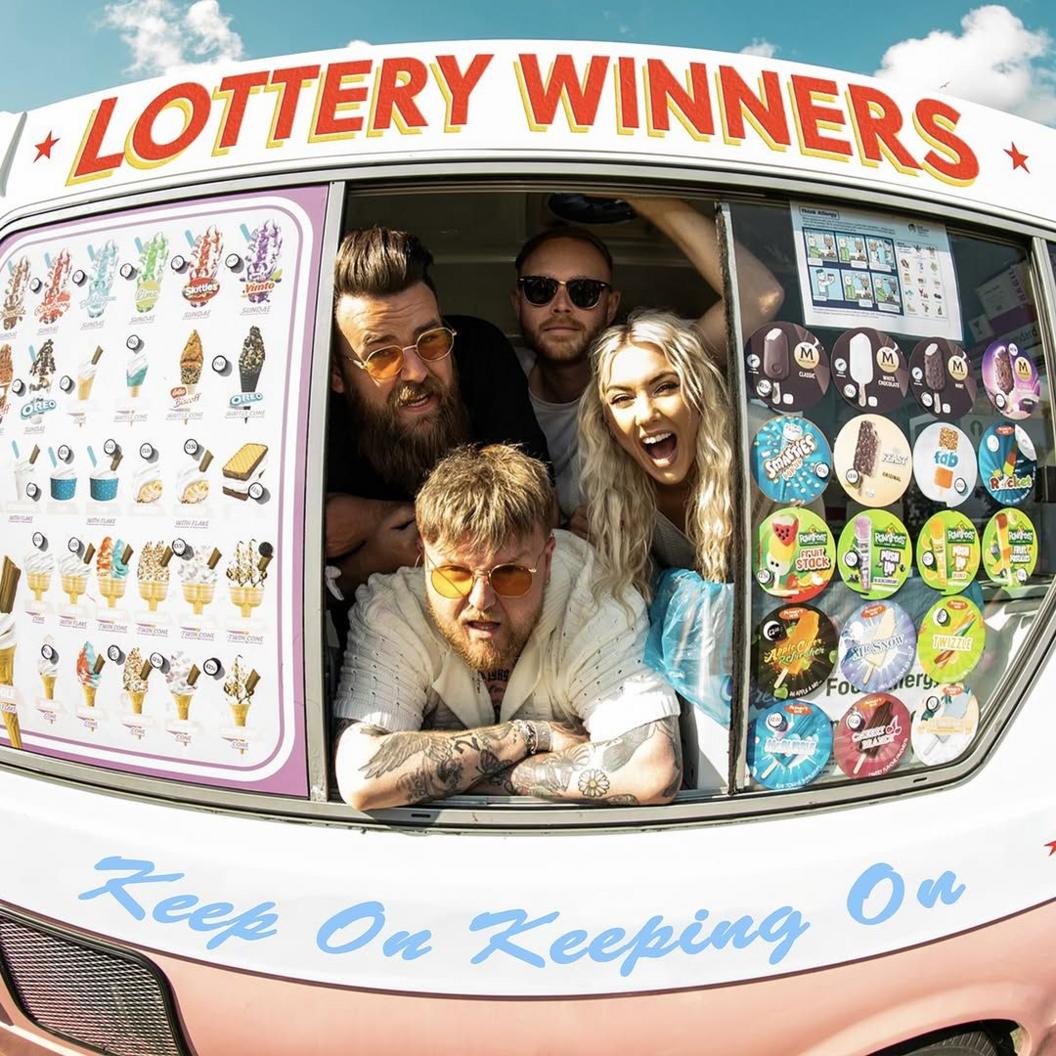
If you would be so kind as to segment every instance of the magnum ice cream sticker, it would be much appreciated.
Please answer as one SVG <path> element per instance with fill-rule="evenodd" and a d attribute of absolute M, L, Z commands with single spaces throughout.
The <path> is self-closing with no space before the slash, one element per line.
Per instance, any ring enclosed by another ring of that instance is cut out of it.
<path fill-rule="evenodd" d="M 245 256 L 245 272 L 241 280 L 243 285 L 242 294 L 250 303 L 259 304 L 267 302 L 276 285 L 281 279 L 282 273 L 279 263 L 282 245 L 281 229 L 273 220 L 266 220 L 250 233 L 243 224 L 242 231 L 248 242 L 247 252 Z"/>
<path fill-rule="evenodd" d="M 49 254 L 45 254 L 45 262 L 48 268 L 48 276 L 45 282 L 42 300 L 34 311 L 41 324 L 48 325 L 55 323 L 70 307 L 70 294 L 67 288 L 70 276 L 71 266 L 70 253 L 64 249 L 52 260 Z"/>
<path fill-rule="evenodd" d="M 810 605 L 789 605 L 777 609 L 764 618 L 756 630 L 753 643 L 752 667 L 757 688 L 768 696 L 780 700 L 807 695 L 822 684 L 832 671 L 837 655 L 837 635 L 831 620 L 823 613 Z"/>
<path fill-rule="evenodd" d="M 973 602 L 961 595 L 940 600 L 929 610 L 921 624 L 918 636 L 918 654 L 921 666 L 927 675 L 940 684 L 960 681 L 975 667 L 981 657 L 985 643 L 986 629 L 981 613 Z"/>
<path fill-rule="evenodd" d="M 1029 417 L 1040 401 L 1040 381 L 1037 369 L 1030 354 L 1014 343 L 997 340 L 989 345 L 983 355 L 982 372 L 984 387 L 991 402 L 997 410 L 1007 418 L 1021 420 Z"/>
<path fill-rule="evenodd" d="M 835 549 L 832 536 L 825 522 L 808 508 L 785 508 L 772 514 L 762 522 L 757 533 L 755 559 L 755 579 L 767 593 L 791 602 L 806 601 L 823 591 L 832 577 L 835 563 Z"/>
<path fill-rule="evenodd" d="M 845 424 L 838 435 L 833 451 L 835 472 L 847 493 L 864 506 L 880 507 L 892 505 L 904 494 L 912 475 L 912 460 L 909 444 L 901 431 L 894 423 L 879 415 L 867 414 L 857 416 Z"/>
<path fill-rule="evenodd" d="M 957 507 L 970 496 L 976 485 L 977 469 L 973 444 L 966 434 L 954 425 L 940 422 L 928 425 L 918 437 L 913 452 L 913 470 L 918 487 L 927 498 L 950 507 Z"/>
<path fill-rule="evenodd" d="M 978 388 L 968 360 L 961 345 L 944 338 L 922 340 L 915 348 L 910 358 L 909 379 L 914 396 L 923 409 L 944 420 L 956 420 L 973 408 Z"/>
<path fill-rule="evenodd" d="M 974 739 L 979 724 L 979 706 L 976 696 L 962 684 L 957 683 L 937 686 L 917 706 L 912 717 L 911 738 L 914 756 L 926 766 L 935 766 L 954 761 L 964 753 Z"/>
<path fill-rule="evenodd" d="M 1030 518 L 1020 510 L 1013 508 L 999 510 L 990 520 L 984 529 L 982 543 L 982 559 L 985 571 L 990 580 L 1003 586 L 1018 586 L 1026 583 L 1035 570 L 1038 556 L 1038 534 Z"/>
<path fill-rule="evenodd" d="M 776 410 L 789 412 L 803 410 L 817 403 L 828 389 L 830 374 L 828 356 L 820 341 L 806 329 L 793 323 L 777 322 L 762 327 L 753 334 L 746 347 L 746 366 L 749 386 L 754 395 Z"/>
<path fill-rule="evenodd" d="M 841 671 L 854 688 L 866 692 L 884 691 L 895 685 L 909 670 L 913 663 L 917 641 L 916 633 L 912 622 L 904 610 L 892 601 L 867 602 L 854 612 L 842 629 L 839 642 L 839 663 Z"/>
<path fill-rule="evenodd" d="M 849 521 L 841 533 L 837 550 L 838 567 L 842 580 L 853 590 L 867 598 L 878 599 L 892 595 L 900 589 L 908 576 L 912 566 L 912 542 L 906 527 L 896 515 L 886 510 L 862 510 Z"/>
<path fill-rule="evenodd" d="M 795 701 L 775 705 L 763 711 L 753 720 L 748 745 L 748 763 L 753 779 L 764 787 L 777 790 L 802 787 L 816 778 L 825 767 L 831 757 L 833 738 L 832 727 L 827 715 L 816 705 L 808 702 Z"/>
<path fill-rule="evenodd" d="M 989 427 L 984 434 L 980 443 L 978 455 L 979 472 L 985 487 L 993 498 L 1003 505 L 1017 505 L 1025 500 L 1033 490 L 1037 468 L 1035 448 L 1029 436 L 1021 426 L 1003 423 Z"/>
<path fill-rule="evenodd" d="M 907 390 L 909 374 L 905 359 L 896 341 L 885 333 L 870 328 L 857 328 L 840 335 L 833 348 L 832 359 L 833 378 L 837 388 L 845 400 L 864 411 L 877 411 L 888 412 L 900 406 Z"/>
<path fill-rule="evenodd" d="M 17 590 L 22 570 L 5 555 L 0 573 L 0 709 L 8 742 L 12 748 L 22 748 L 21 733 L 14 686 L 14 664 L 17 642 L 16 624 L 13 614 Z"/>
<path fill-rule="evenodd" d="M 752 452 L 752 471 L 758 487 L 771 500 L 784 504 L 809 504 L 823 492 L 832 476 L 832 456 L 827 439 L 813 423 L 803 417 L 776 417 L 764 424 L 754 438 Z"/>
<path fill-rule="evenodd" d="M 877 692 L 857 700 L 840 719 L 834 737 L 833 751 L 837 764 L 846 776 L 854 778 L 867 778 L 885 774 L 896 767 L 907 750 L 910 737 L 910 716 L 907 708 L 899 699 L 887 693 Z"/>
<path fill-rule="evenodd" d="M 924 582 L 929 587 L 949 595 L 960 593 L 974 581 L 980 563 L 980 549 L 979 538 L 973 523 L 964 515 L 954 511 L 941 511 L 927 520 L 921 530 L 917 544 L 917 565 Z"/>
<path fill-rule="evenodd" d="M 8 261 L 8 278 L 0 312 L 0 322 L 5 330 L 9 331 L 15 328 L 25 316 L 25 297 L 30 277 L 30 264 L 27 257 L 22 257 L 16 262 Z"/>
<path fill-rule="evenodd" d="M 223 253 L 223 238 L 216 226 L 210 226 L 202 233 L 192 239 L 188 232 L 188 238 L 192 243 L 191 261 L 187 281 L 182 290 L 183 297 L 194 307 L 202 307 L 219 292 L 219 283 L 217 276 Z"/>

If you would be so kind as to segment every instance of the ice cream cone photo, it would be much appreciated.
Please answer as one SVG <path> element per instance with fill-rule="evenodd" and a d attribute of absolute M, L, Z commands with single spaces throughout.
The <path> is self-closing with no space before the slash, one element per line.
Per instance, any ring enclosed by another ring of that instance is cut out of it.
<path fill-rule="evenodd" d="M 108 608 L 114 608 L 118 600 L 124 596 L 126 587 L 126 580 L 108 576 L 101 576 L 99 579 L 99 587 L 101 595 L 106 599 Z"/>
<path fill-rule="evenodd" d="M 13 678 L 14 658 L 16 645 L 12 645 L 8 647 L 0 649 L 0 685 L 13 685 Z"/>
<path fill-rule="evenodd" d="M 201 583 L 185 582 L 182 587 L 184 599 L 191 605 L 195 615 L 201 615 L 205 606 L 213 600 L 216 585 L 209 583 Z"/>
<path fill-rule="evenodd" d="M 153 613 L 157 611 L 158 604 L 166 599 L 169 584 L 165 582 L 139 580 L 139 592 L 142 599 L 147 602 L 149 611 Z"/>
<path fill-rule="evenodd" d="M 89 399 L 95 376 L 95 374 L 85 377 L 79 377 L 77 383 L 77 399 L 83 401 Z"/>
<path fill-rule="evenodd" d="M 137 384 L 135 385 L 129 385 L 129 395 L 134 398 L 139 396 L 141 386 Z"/>
<path fill-rule="evenodd" d="M 82 685 L 85 703 L 87 707 L 94 708 L 96 701 L 97 686 L 89 684 Z"/>
<path fill-rule="evenodd" d="M 263 587 L 231 585 L 231 597 L 234 604 L 239 607 L 242 618 L 249 618 L 253 610 L 263 602 Z"/>
<path fill-rule="evenodd" d="M 231 702 L 230 707 L 235 727 L 245 727 L 250 703 L 248 700 L 243 702 Z"/>
<path fill-rule="evenodd" d="M 50 701 L 54 701 L 54 689 L 56 681 L 56 676 L 52 675 L 42 674 L 41 678 L 43 686 L 44 695 L 44 699 Z"/>
<path fill-rule="evenodd" d="M 192 694 L 182 693 L 173 693 L 172 695 L 176 706 L 177 714 L 177 718 L 181 721 L 187 721 L 188 719 Z"/>
<path fill-rule="evenodd" d="M 29 572 L 27 576 L 27 580 L 29 588 L 33 594 L 35 599 L 38 603 L 42 601 L 43 595 L 49 589 L 50 585 L 51 576 L 50 572 Z"/>
<path fill-rule="evenodd" d="M 62 577 L 62 586 L 63 590 L 67 595 L 71 606 L 76 606 L 81 596 L 85 593 L 87 581 L 86 575 L 64 575 Z"/>
<path fill-rule="evenodd" d="M 142 714 L 143 703 L 146 695 L 145 691 L 129 691 L 127 694 L 131 709 L 134 714 L 138 715 Z"/>
<path fill-rule="evenodd" d="M 3 715 L 4 725 L 11 748 L 21 749 L 23 747 L 21 737 L 19 721 L 17 712 L 4 710 Z"/>

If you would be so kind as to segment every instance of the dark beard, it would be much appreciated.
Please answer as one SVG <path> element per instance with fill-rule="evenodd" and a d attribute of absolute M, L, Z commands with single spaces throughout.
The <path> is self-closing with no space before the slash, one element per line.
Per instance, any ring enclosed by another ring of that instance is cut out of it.
<path fill-rule="evenodd" d="M 352 431 L 357 451 L 386 482 L 399 488 L 410 497 L 414 496 L 438 460 L 469 437 L 469 419 L 454 377 L 451 389 L 447 390 L 430 374 L 421 383 L 407 382 L 396 386 L 389 394 L 385 407 L 380 409 L 366 405 L 352 385 L 345 386 L 346 400 L 353 414 Z M 441 403 L 429 423 L 413 429 L 406 428 L 398 418 L 397 408 L 424 395 L 436 395 Z"/>

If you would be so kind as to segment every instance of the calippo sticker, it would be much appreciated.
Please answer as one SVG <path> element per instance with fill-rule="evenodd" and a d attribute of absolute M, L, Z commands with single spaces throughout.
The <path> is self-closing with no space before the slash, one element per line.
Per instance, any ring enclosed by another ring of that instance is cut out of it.
<path fill-rule="evenodd" d="M 814 704 L 796 701 L 776 705 L 760 713 L 753 721 L 748 746 L 748 764 L 754 780 L 765 787 L 776 790 L 797 788 L 808 784 L 823 770 L 831 755 L 833 739 L 831 723 L 826 714 Z"/>
<path fill-rule="evenodd" d="M 918 654 L 921 666 L 927 675 L 940 684 L 960 681 L 976 666 L 982 654 L 985 643 L 986 629 L 981 613 L 973 602 L 960 595 L 939 600 L 926 614 L 918 634 Z"/>
<path fill-rule="evenodd" d="M 973 407 L 977 391 L 976 381 L 972 375 L 968 359 L 960 345 L 944 338 L 922 340 L 915 348 L 910 358 L 910 386 L 920 406 L 940 419 L 953 420 L 960 418 Z"/>
<path fill-rule="evenodd" d="M 848 402 L 864 411 L 890 411 L 900 406 L 907 392 L 909 375 L 906 361 L 896 341 L 885 333 L 870 328 L 856 328 L 841 335 L 834 344 L 832 356 L 832 369 L 834 381 L 839 392 Z"/>
<path fill-rule="evenodd" d="M 888 510 L 862 510 L 849 521 L 841 533 L 837 551 L 838 566 L 841 578 L 850 588 L 867 598 L 880 599 L 895 593 L 904 583 L 912 566 L 912 544 L 910 534 L 900 519 Z"/>
<path fill-rule="evenodd" d="M 1000 413 L 1009 418 L 1020 420 L 1029 417 L 1039 403 L 1040 393 L 1040 381 L 1037 369 L 1030 354 L 1013 343 L 998 340 L 989 345 L 983 355 L 982 372 L 984 387 L 991 402 Z"/>
<path fill-rule="evenodd" d="M 851 497 L 863 505 L 873 507 L 889 506 L 899 500 L 907 488 L 912 475 L 912 459 L 909 444 L 901 430 L 891 421 L 878 415 L 866 414 L 855 417 L 845 424 L 838 435 L 833 452 L 835 472 L 844 488 Z"/>
<path fill-rule="evenodd" d="M 960 593 L 974 580 L 980 563 L 980 544 L 978 534 L 972 522 L 964 515 L 955 511 L 940 511 L 925 522 L 917 541 L 917 566 L 926 585 L 947 595 Z"/>
<path fill-rule="evenodd" d="M 778 700 L 800 697 L 811 692 L 823 683 L 833 669 L 837 654 L 837 634 L 829 617 L 810 605 L 791 605 L 777 609 L 762 620 L 755 633 L 752 663 L 757 689 Z"/>
<path fill-rule="evenodd" d="M 802 417 L 776 417 L 765 423 L 755 436 L 752 452 L 753 475 L 760 490 L 770 499 L 780 503 L 808 504 L 824 491 L 832 474 L 832 455 L 827 439 L 813 423 Z"/>
<path fill-rule="evenodd" d="M 885 690 L 896 684 L 909 670 L 913 663 L 916 650 L 916 633 L 911 619 L 898 604 L 888 601 L 866 603 L 854 612 L 841 631 L 839 642 L 839 660 L 840 670 L 855 689 L 868 692 Z"/>
<path fill-rule="evenodd" d="M 979 473 L 988 492 L 999 502 L 1005 505 L 1015 505 L 1026 499 L 1033 489 L 1037 466 L 1035 448 L 1029 436 L 1021 426 L 1004 424 L 993 425 L 983 434 L 978 453 Z"/>
<path fill-rule="evenodd" d="M 913 453 L 913 470 L 918 486 L 926 497 L 949 507 L 959 506 L 971 495 L 977 480 L 977 467 L 973 444 L 966 434 L 954 425 L 940 422 L 931 424 L 918 436 Z"/>
<path fill-rule="evenodd" d="M 979 724 L 979 707 L 977 697 L 961 684 L 939 685 L 917 705 L 912 718 L 911 741 L 915 757 L 926 766 L 936 766 L 951 762 L 964 753 L 974 738 Z"/>
<path fill-rule="evenodd" d="M 907 708 L 898 698 L 886 693 L 872 693 L 854 703 L 841 718 L 834 735 L 834 752 L 836 761 L 843 773 L 852 778 L 865 778 L 883 775 L 896 767 L 905 753 L 910 739 L 910 716 Z"/>
<path fill-rule="evenodd" d="M 759 328 L 750 338 L 746 347 L 746 366 L 749 386 L 756 396 L 777 411 L 802 411 L 817 403 L 828 389 L 830 374 L 828 356 L 821 342 L 811 333 L 795 323 L 774 322 Z"/>
<path fill-rule="evenodd" d="M 835 551 L 832 535 L 824 521 L 809 509 L 785 508 L 772 514 L 758 527 L 756 549 L 756 580 L 767 593 L 791 602 L 806 601 L 818 594 L 828 585 L 834 571 Z"/>
<path fill-rule="evenodd" d="M 982 561 L 987 575 L 991 580 L 1004 586 L 1020 585 L 1026 582 L 1035 570 L 1038 556 L 1038 538 L 1036 529 L 1027 515 L 1020 510 L 1013 508 L 1006 508 L 995 514 L 984 528 L 982 544 Z"/>

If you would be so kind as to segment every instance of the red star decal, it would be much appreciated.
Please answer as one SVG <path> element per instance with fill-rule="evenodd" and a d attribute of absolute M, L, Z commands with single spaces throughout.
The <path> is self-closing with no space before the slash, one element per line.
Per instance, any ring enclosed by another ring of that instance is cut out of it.
<path fill-rule="evenodd" d="M 1050 857 L 1056 854 L 1056 840 L 1043 844 L 1049 848 L 1049 855 Z"/>
<path fill-rule="evenodd" d="M 43 157 L 50 159 L 52 147 L 60 140 L 52 136 L 50 130 L 47 136 L 42 142 L 34 145 L 37 151 L 36 157 L 34 158 L 34 162 Z"/>
<path fill-rule="evenodd" d="M 1013 171 L 1020 167 L 1029 174 L 1030 171 L 1027 165 L 1028 155 L 1021 153 L 1013 142 L 1010 149 L 1005 149 L 1005 153 L 1011 158 Z"/>

